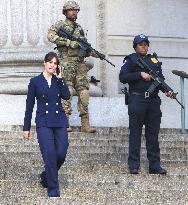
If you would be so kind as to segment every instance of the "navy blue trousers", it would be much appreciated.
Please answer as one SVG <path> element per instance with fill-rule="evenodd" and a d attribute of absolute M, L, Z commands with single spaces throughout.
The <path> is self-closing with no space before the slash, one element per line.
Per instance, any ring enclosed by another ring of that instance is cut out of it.
<path fill-rule="evenodd" d="M 48 188 L 48 196 L 53 196 L 60 195 L 59 190 L 58 175 L 58 171 L 63 163 L 64 163 L 66 157 L 68 146 L 68 139 L 67 128 L 63 128 L 63 127 L 58 128 L 40 127 L 41 128 L 37 128 L 37 137 L 45 167 L 45 170 L 42 175 L 44 181 L 45 180 L 46 180 Z"/>
<path fill-rule="evenodd" d="M 147 157 L 149 161 L 149 168 L 152 169 L 159 169 L 160 167 L 160 151 L 158 139 L 158 136 L 160 128 L 161 118 L 162 114 L 160 108 L 161 103 L 161 99 L 159 97 L 151 98 L 152 97 L 147 98 L 143 97 L 145 96 L 131 95 L 129 99 L 128 111 L 129 117 L 129 127 L 130 131 L 129 140 L 129 149 L 128 164 L 130 169 L 138 169 L 140 165 L 140 156 L 141 140 L 142 128 L 145 123 L 145 134 L 147 154 Z"/>

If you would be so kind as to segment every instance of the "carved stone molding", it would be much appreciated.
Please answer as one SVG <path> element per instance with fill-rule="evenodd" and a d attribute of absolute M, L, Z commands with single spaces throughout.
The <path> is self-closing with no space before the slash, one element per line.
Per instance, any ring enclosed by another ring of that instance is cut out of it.
<path fill-rule="evenodd" d="M 0 83 L 4 86 L 0 89 L 0 93 L 9 93 L 18 94 L 26 92 L 27 85 L 29 78 L 36 75 L 41 72 L 43 59 L 46 53 L 53 50 L 55 45 L 49 42 L 47 38 L 47 32 L 50 26 L 58 20 L 65 18 L 62 13 L 63 4 L 64 4 L 66 0 L 1 0 L 0 11 L 2 15 L 0 19 L 0 30 L 1 28 L 0 37 Z M 97 43 L 96 49 L 106 54 L 105 12 L 105 1 L 97 0 L 88 1 L 88 4 L 85 4 L 85 0 L 77 0 L 80 5 L 82 13 L 80 12 L 79 18 L 80 18 L 78 22 L 91 32 L 89 34 L 93 44 Z M 99 62 L 98 70 L 102 84 L 103 93 L 106 93 L 106 67 L 104 62 L 97 60 L 97 64 Z M 97 37 L 96 34 L 96 20 L 95 15 L 97 15 Z M 91 15 L 89 23 L 85 18 Z M 21 89 L 21 84 L 24 84 Z"/>
<path fill-rule="evenodd" d="M 54 6 L 54 1 L 50 0 L 49 1 L 35 0 L 29 1 L 31 0 L 1 0 L 0 10 L 1 14 L 0 23 L 0 27 L 1 31 L 0 36 L 0 42 L 1 52 L 15 52 L 19 53 L 28 51 L 28 54 L 31 50 L 36 51 L 41 50 L 45 51 L 46 47 L 50 47 L 50 44 L 47 39 L 47 30 L 54 20 L 54 16 L 56 16 Z M 61 0 L 57 0 L 58 2 Z"/>
<path fill-rule="evenodd" d="M 10 1 L 11 21 L 11 38 L 12 44 L 16 46 L 20 46 L 23 42 L 24 34 L 23 28 L 24 22 L 23 24 L 24 19 L 23 12 L 23 0 L 19 0 L 15 1 L 16 0 L 12 0 Z"/>
<path fill-rule="evenodd" d="M 96 16 L 97 20 L 96 24 L 97 28 L 97 46 L 98 50 L 102 52 L 102 53 L 106 53 L 107 51 L 107 41 L 106 24 L 106 0 L 96 0 Z M 100 61 L 99 66 L 100 73 L 101 85 L 102 90 L 104 95 L 107 95 L 107 86 L 106 69 L 106 64 L 104 61 Z"/>
<path fill-rule="evenodd" d="M 39 20 L 40 16 L 39 9 L 39 1 L 37 0 L 31 0 L 33 1 L 27 0 L 26 3 L 26 18 L 27 36 L 27 40 L 30 45 L 35 46 L 38 44 L 40 38 L 39 27 Z"/>
<path fill-rule="evenodd" d="M 7 7 L 6 0 L 1 0 L 0 13 L 1 13 L 0 24 L 0 48 L 6 44 L 7 42 L 7 26 L 6 28 L 7 22 L 7 11 L 6 13 Z"/>

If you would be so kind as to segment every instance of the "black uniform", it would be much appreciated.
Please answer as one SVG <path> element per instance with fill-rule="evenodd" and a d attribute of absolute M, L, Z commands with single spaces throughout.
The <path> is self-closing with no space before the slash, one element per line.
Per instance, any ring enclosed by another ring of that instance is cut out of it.
<path fill-rule="evenodd" d="M 140 156 L 141 138 L 142 128 L 145 123 L 145 133 L 146 143 L 147 155 L 149 162 L 149 168 L 155 170 L 160 169 L 160 151 L 158 139 L 158 135 L 160 127 L 161 119 L 162 114 L 160 108 L 161 103 L 161 99 L 159 98 L 158 93 L 161 88 L 160 87 L 156 88 L 154 92 L 148 97 L 145 93 L 150 86 L 154 80 L 148 81 L 144 81 L 141 76 L 141 72 L 147 72 L 136 64 L 136 61 L 139 56 L 135 53 L 134 53 L 124 58 L 124 64 L 121 69 L 119 76 L 120 81 L 125 84 L 125 83 L 129 83 L 129 94 L 130 94 L 128 102 L 129 126 L 130 131 L 129 142 L 129 151 L 128 164 L 130 169 L 139 169 L 140 163 Z M 161 63 L 157 60 L 156 56 L 148 54 L 148 55 L 142 59 L 156 72 L 163 78 L 161 67 Z"/>

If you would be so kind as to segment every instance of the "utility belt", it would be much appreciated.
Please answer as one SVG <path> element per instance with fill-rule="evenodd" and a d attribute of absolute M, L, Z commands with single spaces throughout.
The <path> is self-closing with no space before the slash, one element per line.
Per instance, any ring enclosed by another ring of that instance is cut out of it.
<path fill-rule="evenodd" d="M 125 105 L 128 105 L 128 101 L 130 100 L 128 100 L 131 95 L 135 95 L 142 96 L 146 99 L 147 98 L 156 98 L 159 96 L 156 94 L 150 93 L 149 91 L 141 92 L 131 92 L 129 93 L 126 86 L 125 88 L 124 86 L 124 89 L 122 89 L 123 94 L 124 92 L 125 98 Z"/>
<path fill-rule="evenodd" d="M 139 93 L 141 92 L 132 92 L 128 95 L 134 95 L 143 96 L 145 98 L 155 98 L 159 96 L 156 94 L 151 93 L 147 91 L 143 92 Z"/>

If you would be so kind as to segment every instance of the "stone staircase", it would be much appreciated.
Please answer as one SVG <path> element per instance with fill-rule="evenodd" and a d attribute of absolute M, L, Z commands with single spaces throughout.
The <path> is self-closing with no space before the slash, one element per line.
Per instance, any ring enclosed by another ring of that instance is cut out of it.
<path fill-rule="evenodd" d="M 164 176 L 148 174 L 148 164 L 146 158 L 145 142 L 143 136 L 142 145 L 142 149 L 141 170 L 139 175 L 132 175 L 128 174 L 127 162 L 128 144 L 128 132 L 127 128 L 118 127 L 116 128 L 97 128 L 97 132 L 93 134 L 87 134 L 78 132 L 78 128 L 75 128 L 74 132 L 69 135 L 70 144 L 66 164 L 61 168 L 59 176 L 61 191 L 61 198 L 48 198 L 46 190 L 42 188 L 39 182 L 39 175 L 43 169 L 43 165 L 39 150 L 35 132 L 33 127 L 30 140 L 23 140 L 22 135 L 22 126 L 0 126 L 0 163 L 1 167 L 0 176 L 0 204 L 5 205 L 61 205 L 151 205 L 188 205 L 188 135 L 184 134 L 180 134 L 179 130 L 173 129 L 161 129 L 159 138 L 160 142 L 162 166 L 168 170 L 168 174 Z"/>

